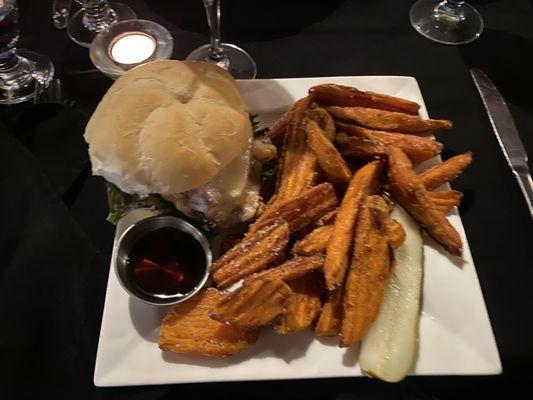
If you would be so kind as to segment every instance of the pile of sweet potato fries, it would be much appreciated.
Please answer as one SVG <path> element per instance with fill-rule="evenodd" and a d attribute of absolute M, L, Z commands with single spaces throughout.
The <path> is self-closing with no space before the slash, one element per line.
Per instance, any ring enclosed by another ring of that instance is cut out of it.
<path fill-rule="evenodd" d="M 437 243 L 454 256 L 463 251 L 460 236 L 444 215 L 460 203 L 462 194 L 456 191 L 433 191 L 456 177 L 473 160 L 470 153 L 459 155 L 418 174 L 413 170 L 413 165 L 434 157 L 442 151 L 442 144 L 424 134 L 437 130 L 450 130 L 453 124 L 446 120 L 425 120 L 418 116 L 419 105 L 408 100 L 333 84 L 323 84 L 310 88 L 308 96 L 297 101 L 266 134 L 278 147 L 280 156 L 277 165 L 276 190 L 242 240 L 229 250 L 212 265 L 213 286 L 168 313 L 161 327 L 159 342 L 161 349 L 180 353 L 213 356 L 233 354 L 244 349 L 257 339 L 261 327 L 271 324 L 280 335 L 312 328 L 317 336 L 339 336 L 340 347 L 353 346 L 361 340 L 376 317 L 394 265 L 394 250 L 403 243 L 405 233 L 401 225 L 389 217 L 394 203 L 399 203 Z M 231 293 L 225 289 L 242 280 L 242 285 Z"/>

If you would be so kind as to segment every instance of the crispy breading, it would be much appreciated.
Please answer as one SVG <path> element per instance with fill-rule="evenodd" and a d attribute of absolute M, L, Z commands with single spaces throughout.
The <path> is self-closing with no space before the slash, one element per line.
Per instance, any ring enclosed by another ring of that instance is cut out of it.
<path fill-rule="evenodd" d="M 373 108 L 385 110 L 401 112 L 411 114 L 418 114 L 420 105 L 411 101 L 396 97 L 367 91 L 368 92 L 361 91 L 353 87 L 333 84 L 323 84 L 312 87 L 309 91 L 316 97 L 316 101 L 324 105 L 341 106 L 356 106 Z"/>
<path fill-rule="evenodd" d="M 309 255 L 319 253 L 325 253 L 333 231 L 333 225 L 331 224 L 317 227 L 303 238 L 294 244 L 292 252 L 297 255 Z"/>
<path fill-rule="evenodd" d="M 346 121 L 354 122 L 365 127 L 378 130 L 393 131 L 408 133 L 425 133 L 434 130 L 450 130 L 453 126 L 451 121 L 447 120 L 441 120 L 423 119 L 417 116 L 394 112 L 361 107 L 341 107 L 331 106 L 326 108 L 334 118 Z"/>
<path fill-rule="evenodd" d="M 343 304 L 343 288 L 339 287 L 333 291 L 328 292 L 328 296 L 326 301 L 323 306 L 315 328 L 315 335 L 323 337 L 329 337 L 339 335 L 342 320 Z"/>
<path fill-rule="evenodd" d="M 235 252 L 235 247 L 243 242 L 244 236 L 244 232 L 236 232 L 234 233 L 229 233 L 223 236 L 220 242 L 219 249 L 219 256 L 217 260 L 221 259 L 224 256 L 233 248 Z M 214 271 L 213 265 L 211 265 L 210 272 L 213 273 Z M 229 253 L 226 257 L 230 257 L 231 253 Z M 221 265 L 219 262 L 217 265 Z"/>
<path fill-rule="evenodd" d="M 419 174 L 419 177 L 424 185 L 428 190 L 432 190 L 454 179 L 461 174 L 464 169 L 472 162 L 472 152 L 468 152 L 463 154 L 450 158 L 444 162 L 428 169 Z"/>
<path fill-rule="evenodd" d="M 289 232 L 293 233 L 311 224 L 328 212 L 334 209 L 338 203 L 334 189 L 330 183 L 325 182 L 308 189 L 303 192 L 299 195 L 291 199 L 281 202 L 276 202 L 265 211 L 250 227 L 249 234 L 257 231 L 277 219 L 284 219 L 289 225 Z"/>
<path fill-rule="evenodd" d="M 385 289 L 388 284 L 394 257 L 389 241 L 387 226 L 387 220 L 390 213 L 390 206 L 378 195 L 367 197 L 360 211 L 354 241 L 354 252 L 352 262 L 346 280 L 343 301 L 343 315 L 339 347 L 351 347 L 362 339 L 368 328 L 377 316 Z"/>
<path fill-rule="evenodd" d="M 285 221 L 278 219 L 272 221 L 254 234 L 249 234 L 238 244 L 212 265 L 213 279 L 219 287 L 224 288 L 248 275 L 263 269 L 282 256 L 289 239 L 289 226 Z"/>
<path fill-rule="evenodd" d="M 451 190 L 447 191 L 429 192 L 427 193 L 429 197 L 438 210 L 444 213 L 449 213 L 455 206 L 459 207 L 463 195 L 460 191 Z"/>
<path fill-rule="evenodd" d="M 277 188 L 274 200 L 268 205 L 269 207 L 276 203 L 292 198 L 313 185 L 318 175 L 318 169 L 317 160 L 307 143 L 307 137 L 304 125 L 304 115 L 301 114 L 294 117 L 288 126 L 284 139 L 282 151 L 282 156 L 278 167 Z"/>
<path fill-rule="evenodd" d="M 349 262 L 349 256 L 352 243 L 353 230 L 356 220 L 359 207 L 365 197 L 376 192 L 378 188 L 383 164 L 381 161 L 373 161 L 360 168 L 353 176 L 339 208 L 334 225 L 334 230 L 327 248 L 324 266 L 324 271 L 327 289 L 332 290 L 341 285 L 343 282 Z"/>
<path fill-rule="evenodd" d="M 218 305 L 227 294 L 226 292 L 219 292 L 213 288 L 209 288 L 199 293 L 185 302 L 177 305 L 170 310 L 164 318 L 160 330 L 158 340 L 159 347 L 163 350 L 182 354 L 210 356 L 228 356 L 244 350 L 258 339 L 259 330 L 244 330 L 240 328 L 223 324 L 210 318 L 208 313 Z"/>
<path fill-rule="evenodd" d="M 322 107 L 315 107 L 308 110 L 306 115 L 310 119 L 316 122 L 325 135 L 330 141 L 334 141 L 336 134 L 336 129 L 334 121 L 330 114 Z"/>
<path fill-rule="evenodd" d="M 336 143 L 341 154 L 345 157 L 350 159 L 354 159 L 358 161 L 367 161 L 386 157 L 387 155 L 386 147 L 380 141 L 354 136 L 349 136 L 344 133 L 339 133 L 336 138 Z"/>
<path fill-rule="evenodd" d="M 280 334 L 285 334 L 300 331 L 312 325 L 320 313 L 321 307 L 321 297 L 324 290 L 324 281 L 321 273 L 313 272 L 290 282 L 289 285 L 292 290 L 286 309 L 276 321 L 274 325 L 275 330 Z"/>
<path fill-rule="evenodd" d="M 293 120 L 294 117 L 304 112 L 308 109 L 313 100 L 313 96 L 308 95 L 296 101 L 293 105 L 267 132 L 267 136 L 273 140 L 277 139 L 283 136 L 289 123 Z"/>
<path fill-rule="evenodd" d="M 390 145 L 394 145 L 402 149 L 413 163 L 417 163 L 427 160 L 441 153 L 443 147 L 442 143 L 429 138 L 398 132 L 389 132 L 371 129 L 347 123 L 337 122 L 336 125 L 338 128 L 339 132 L 345 132 L 350 138 L 343 137 L 344 146 L 349 147 L 350 142 L 361 143 L 353 138 L 355 137 L 367 139 L 373 142 L 377 142 L 383 145 L 383 151 L 385 151 L 384 146 Z"/>
<path fill-rule="evenodd" d="M 231 248 L 224 252 L 222 256 L 213 263 L 210 268 L 210 272 L 213 273 L 217 271 L 224 266 L 236 258 L 247 252 L 272 233 L 280 225 L 287 224 L 283 219 L 277 219 L 266 225 L 258 232 L 253 235 L 249 233 L 237 240 Z"/>
<path fill-rule="evenodd" d="M 268 324 L 273 321 L 276 317 L 283 313 L 292 292 L 290 287 L 280 279 L 273 278 L 271 279 L 254 279 L 228 295 L 209 313 L 210 317 L 216 320 L 232 326 L 236 326 L 247 329 L 254 329 Z"/>
<path fill-rule="evenodd" d="M 244 281 L 246 283 L 252 280 L 260 278 L 263 279 L 269 279 L 276 278 L 288 282 L 297 279 L 314 271 L 321 270 L 324 262 L 324 256 L 321 254 L 314 254 L 309 256 L 301 256 L 293 258 L 276 267 L 264 270 L 255 274 L 246 277 Z"/>
<path fill-rule="evenodd" d="M 460 255 L 462 251 L 462 246 L 461 239 L 458 233 L 446 218 L 443 213 L 439 211 L 433 203 L 424 185 L 413 169 L 410 161 L 402 150 L 394 146 L 389 146 L 388 149 L 389 154 L 388 171 L 390 186 L 395 197 L 398 201 L 421 226 L 425 229 L 428 234 L 445 248 L 449 252 L 454 255 Z"/>
<path fill-rule="evenodd" d="M 334 223 L 335 218 L 337 214 L 338 209 L 336 208 L 324 214 L 324 215 L 316 221 L 315 226 L 321 226 L 330 224 Z"/>
<path fill-rule="evenodd" d="M 343 188 L 347 186 L 350 180 L 352 174 L 347 164 L 342 156 L 330 140 L 326 136 L 322 130 L 314 120 L 307 120 L 304 125 L 307 136 L 307 143 L 309 147 L 313 152 L 316 157 L 318 162 L 328 181 Z"/>
<path fill-rule="evenodd" d="M 396 249 L 402 245 L 405 240 L 406 235 L 405 231 L 400 223 L 393 219 L 388 219 L 386 222 L 386 227 L 388 239 L 391 246 Z"/>

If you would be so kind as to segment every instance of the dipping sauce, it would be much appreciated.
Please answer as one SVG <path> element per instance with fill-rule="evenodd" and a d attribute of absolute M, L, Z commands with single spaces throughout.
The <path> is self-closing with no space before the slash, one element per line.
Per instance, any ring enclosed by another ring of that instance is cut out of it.
<path fill-rule="evenodd" d="M 187 233 L 174 228 L 165 227 L 148 232 L 134 243 L 128 256 L 127 264 L 128 270 L 132 275 L 133 280 L 143 291 L 157 295 L 184 295 L 192 291 L 201 281 L 205 272 L 206 262 L 205 253 L 202 246 L 194 237 Z"/>

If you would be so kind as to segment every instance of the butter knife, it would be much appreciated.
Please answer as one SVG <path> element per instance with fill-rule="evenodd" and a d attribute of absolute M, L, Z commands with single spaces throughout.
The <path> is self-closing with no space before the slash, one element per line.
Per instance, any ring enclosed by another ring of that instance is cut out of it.
<path fill-rule="evenodd" d="M 479 92 L 489 117 L 490 122 L 507 161 L 522 191 L 532 218 L 533 218 L 533 183 L 528 164 L 528 157 L 508 107 L 502 96 L 492 82 L 483 71 L 473 68 L 470 73 Z"/>
<path fill-rule="evenodd" d="M 63 29 L 67 26 L 68 18 L 69 17 L 72 0 L 54 0 L 52 7 L 52 18 L 54 26 L 58 29 Z"/>

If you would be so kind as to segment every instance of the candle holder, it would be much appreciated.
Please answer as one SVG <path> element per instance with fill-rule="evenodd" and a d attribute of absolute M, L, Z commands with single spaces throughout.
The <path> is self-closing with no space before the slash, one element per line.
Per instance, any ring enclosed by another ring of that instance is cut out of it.
<path fill-rule="evenodd" d="M 103 73 L 112 79 L 116 79 L 130 69 L 141 64 L 153 61 L 170 59 L 173 51 L 173 39 L 169 31 L 162 26 L 152 21 L 135 19 L 119 22 L 112 25 L 109 29 L 98 34 L 94 39 L 90 47 L 90 58 L 94 65 Z"/>
<path fill-rule="evenodd" d="M 70 18 L 67 27 L 67 33 L 74 42 L 84 47 L 89 47 L 97 34 L 106 30 L 114 24 L 122 20 L 135 19 L 136 15 L 133 10 L 121 3 L 112 2 L 110 3 L 106 0 L 75 0 L 83 7 Z"/>

